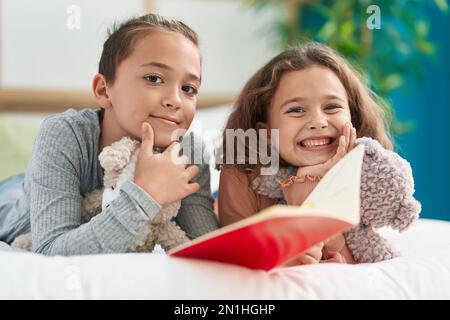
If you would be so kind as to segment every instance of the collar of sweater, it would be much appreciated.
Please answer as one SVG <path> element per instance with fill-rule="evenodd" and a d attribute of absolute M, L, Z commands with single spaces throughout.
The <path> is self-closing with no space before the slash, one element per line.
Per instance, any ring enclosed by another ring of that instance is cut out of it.
<path fill-rule="evenodd" d="M 259 194 L 266 196 L 270 198 L 279 199 L 284 199 L 283 192 L 279 182 L 286 178 L 286 177 L 291 176 L 296 174 L 297 168 L 292 166 L 285 167 L 280 167 L 276 173 L 272 175 L 259 175 L 251 182 L 251 186 L 253 190 L 254 190 Z"/>

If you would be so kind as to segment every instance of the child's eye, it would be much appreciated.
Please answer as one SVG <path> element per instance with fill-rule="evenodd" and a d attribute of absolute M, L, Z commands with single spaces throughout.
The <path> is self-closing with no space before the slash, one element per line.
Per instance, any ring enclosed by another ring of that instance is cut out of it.
<path fill-rule="evenodd" d="M 198 89 L 192 86 L 184 86 L 183 85 L 182 90 L 185 92 L 190 95 L 196 95 L 198 93 Z"/>
<path fill-rule="evenodd" d="M 154 83 L 162 83 L 163 81 L 161 77 L 156 75 L 148 75 L 143 78 L 145 79 L 149 82 Z"/>
<path fill-rule="evenodd" d="M 301 107 L 293 107 L 289 108 L 286 112 L 287 113 L 303 113 L 306 111 Z"/>
<path fill-rule="evenodd" d="M 327 110 L 333 111 L 334 109 L 336 112 L 336 109 L 341 109 L 343 108 L 339 105 L 335 104 L 328 104 L 330 105 L 326 105 L 324 109 Z"/>

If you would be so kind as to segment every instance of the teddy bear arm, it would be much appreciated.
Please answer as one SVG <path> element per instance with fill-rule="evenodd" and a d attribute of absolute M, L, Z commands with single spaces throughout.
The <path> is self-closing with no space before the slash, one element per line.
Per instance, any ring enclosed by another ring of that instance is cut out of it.
<path fill-rule="evenodd" d="M 343 234 L 345 235 L 347 245 L 356 263 L 371 263 L 391 259 L 398 256 L 399 254 L 390 244 L 371 227 L 359 226 Z"/>
<path fill-rule="evenodd" d="M 413 197 L 414 189 L 414 182 L 410 165 L 407 161 L 394 152 L 383 148 L 378 141 L 367 137 L 357 139 L 357 142 L 365 145 L 365 154 L 363 162 L 361 178 L 361 224 L 375 228 L 379 228 L 389 226 L 398 230 L 404 230 L 417 219 L 421 209 L 420 203 Z"/>
<path fill-rule="evenodd" d="M 167 221 L 169 222 L 163 223 L 158 225 L 158 230 L 155 232 L 156 240 L 166 252 L 184 243 L 189 241 L 189 239 L 183 230 L 182 230 L 173 222 Z"/>

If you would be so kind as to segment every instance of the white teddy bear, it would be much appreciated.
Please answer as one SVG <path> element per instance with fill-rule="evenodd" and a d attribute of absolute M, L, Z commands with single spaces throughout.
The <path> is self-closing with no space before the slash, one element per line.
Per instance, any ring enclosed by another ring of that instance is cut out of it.
<path fill-rule="evenodd" d="M 128 180 L 133 180 L 136 163 L 140 148 L 140 142 L 125 137 L 118 141 L 103 149 L 99 156 L 100 165 L 104 168 L 104 188 L 95 190 L 82 199 L 82 223 L 86 223 L 93 217 L 107 208 L 112 201 L 119 196 L 121 186 Z M 167 251 L 190 240 L 184 232 L 171 219 L 177 215 L 182 201 L 177 201 L 167 205 L 163 206 L 148 225 L 144 225 L 138 235 L 136 242 L 130 249 L 130 251 L 139 252 L 152 252 L 156 244 L 160 244 L 163 249 Z M 10 246 L 31 251 L 32 245 L 31 232 L 17 237 Z"/>

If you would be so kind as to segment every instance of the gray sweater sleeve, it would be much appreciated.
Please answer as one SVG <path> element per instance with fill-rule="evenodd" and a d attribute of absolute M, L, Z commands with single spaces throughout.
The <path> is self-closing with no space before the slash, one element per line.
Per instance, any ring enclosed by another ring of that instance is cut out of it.
<path fill-rule="evenodd" d="M 73 255 L 128 252 L 135 242 L 136 235 L 143 224 L 148 223 L 161 209 L 160 205 L 143 190 L 132 182 L 124 184 L 119 196 L 105 210 L 94 217 L 87 223 L 81 224 L 81 201 L 80 186 L 83 178 L 82 169 L 86 165 L 86 150 L 83 146 L 83 141 L 79 141 L 71 125 L 60 119 L 49 119 L 44 122 L 38 135 L 34 146 L 32 158 L 27 174 L 32 237 L 33 241 L 33 251 L 49 255 Z M 197 236 L 206 230 L 216 228 L 213 220 L 201 223 L 210 213 L 202 214 L 205 209 L 201 190 L 199 194 L 199 205 L 195 204 L 197 196 L 190 198 L 194 202 L 188 201 L 187 207 L 182 209 L 186 217 L 181 219 L 189 234 Z M 209 179 L 202 176 L 209 175 L 209 171 L 201 174 L 198 179 L 203 182 Z M 187 222 L 192 215 L 199 225 L 198 231 L 195 224 Z"/>
<path fill-rule="evenodd" d="M 209 163 L 211 155 L 199 135 L 192 133 L 185 136 L 182 143 L 182 153 L 190 158 L 190 163 L 199 166 L 199 174 L 192 180 L 200 185 L 199 191 L 185 198 L 181 202 L 181 207 L 176 218 L 179 225 L 186 233 L 189 239 L 193 239 L 219 228 L 219 223 L 216 215 L 213 210 L 213 206 L 214 200 L 211 193 L 210 178 L 210 168 Z"/>
<path fill-rule="evenodd" d="M 182 200 L 180 209 L 177 215 L 177 221 L 180 226 L 186 233 L 189 238 L 193 239 L 219 228 L 218 220 L 213 210 L 213 203 L 214 201 L 210 189 L 210 171 L 208 163 L 199 166 L 200 170 L 199 174 L 193 181 L 197 182 L 200 186 L 200 190 Z"/>

